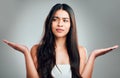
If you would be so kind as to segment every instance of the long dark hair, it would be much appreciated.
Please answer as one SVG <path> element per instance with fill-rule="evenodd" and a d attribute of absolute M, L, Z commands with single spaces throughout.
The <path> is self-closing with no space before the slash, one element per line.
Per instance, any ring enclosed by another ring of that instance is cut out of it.
<path fill-rule="evenodd" d="M 37 70 L 41 78 L 52 78 L 51 71 L 53 67 L 56 63 L 56 61 L 55 56 L 56 58 L 55 49 L 55 39 L 51 28 L 53 16 L 54 16 L 55 12 L 61 9 L 66 11 L 69 15 L 70 19 L 70 30 L 67 35 L 66 41 L 66 45 L 69 58 L 70 62 L 71 69 L 72 73 L 72 78 L 81 78 L 81 74 L 80 76 L 79 72 L 80 58 L 78 50 L 77 34 L 76 31 L 77 33 L 76 26 L 76 25 L 74 13 L 71 7 L 66 4 L 56 4 L 50 11 L 46 19 L 45 23 L 44 27 L 45 25 L 44 33 L 43 37 L 40 43 L 39 44 L 37 51 L 38 68 Z"/>

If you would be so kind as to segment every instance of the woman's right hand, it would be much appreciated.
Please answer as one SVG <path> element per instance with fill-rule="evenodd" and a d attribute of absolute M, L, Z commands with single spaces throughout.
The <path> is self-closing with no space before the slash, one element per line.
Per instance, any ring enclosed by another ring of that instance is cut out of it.
<path fill-rule="evenodd" d="M 4 44 L 5 43 L 14 49 L 19 51 L 23 53 L 25 55 L 26 69 L 26 75 L 27 77 L 25 78 L 39 78 L 39 75 L 36 69 L 33 61 L 28 48 L 24 45 L 19 44 L 12 42 L 11 42 L 7 40 L 3 40 Z"/>
<path fill-rule="evenodd" d="M 25 52 L 29 52 L 29 49 L 24 45 L 19 44 L 12 42 L 11 42 L 7 40 L 3 40 L 4 44 L 5 43 L 14 49 L 19 51 L 23 53 L 24 55 Z"/>

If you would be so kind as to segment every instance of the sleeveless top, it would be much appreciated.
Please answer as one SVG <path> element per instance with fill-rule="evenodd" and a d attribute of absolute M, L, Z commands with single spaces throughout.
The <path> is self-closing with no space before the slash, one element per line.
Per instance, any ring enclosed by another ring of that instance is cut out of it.
<path fill-rule="evenodd" d="M 53 77 L 54 78 L 71 78 L 72 77 L 71 74 L 70 64 L 58 64 L 54 66 L 51 72 L 51 74 Z"/>

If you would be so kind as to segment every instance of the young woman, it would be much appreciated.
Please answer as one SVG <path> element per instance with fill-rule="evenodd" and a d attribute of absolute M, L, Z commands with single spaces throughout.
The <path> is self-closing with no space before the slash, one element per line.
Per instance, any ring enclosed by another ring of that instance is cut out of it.
<path fill-rule="evenodd" d="M 66 4 L 56 4 L 51 10 L 46 19 L 45 24 L 45 30 L 44 35 L 39 44 L 34 45 L 31 50 L 31 53 L 26 46 L 15 43 L 6 40 L 2 40 L 11 47 L 23 53 L 25 57 L 26 64 L 27 78 L 91 78 L 92 76 L 93 69 L 94 65 L 94 60 L 95 62 L 96 57 L 100 56 L 113 50 L 119 47 L 117 45 L 115 46 L 103 49 L 94 50 L 90 55 L 88 59 L 87 58 L 86 49 L 78 44 L 77 38 L 76 23 L 74 13 L 71 7 Z"/>

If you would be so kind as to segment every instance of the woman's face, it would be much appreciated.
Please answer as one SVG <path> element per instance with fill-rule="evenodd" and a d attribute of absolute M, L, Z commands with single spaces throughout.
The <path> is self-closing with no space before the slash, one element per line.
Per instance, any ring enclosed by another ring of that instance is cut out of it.
<path fill-rule="evenodd" d="M 65 37 L 66 37 L 66 36 L 68 33 L 70 29 L 70 19 L 69 15 L 66 11 L 61 9 L 61 10 L 56 11 L 56 12 L 53 18 L 52 23 L 52 31 L 56 38 Z"/>

